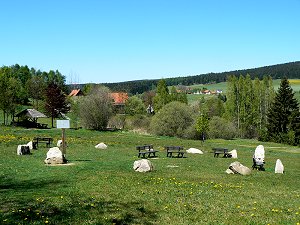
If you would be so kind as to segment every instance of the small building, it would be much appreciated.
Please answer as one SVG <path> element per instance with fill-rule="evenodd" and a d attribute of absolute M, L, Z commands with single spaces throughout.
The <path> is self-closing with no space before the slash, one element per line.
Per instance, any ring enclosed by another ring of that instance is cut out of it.
<path fill-rule="evenodd" d="M 128 94 L 124 92 L 114 92 L 110 94 L 112 95 L 111 96 L 113 100 L 113 104 L 116 105 L 124 105 L 125 103 L 128 99 Z"/>
<path fill-rule="evenodd" d="M 120 114 L 125 114 L 125 104 L 128 99 L 128 94 L 125 92 L 114 92 L 112 93 L 111 94 L 111 95 L 113 103 L 115 113 Z"/>
<path fill-rule="evenodd" d="M 40 112 L 35 109 L 24 109 L 24 110 L 18 113 L 15 117 L 18 117 L 17 122 L 14 123 L 17 125 L 24 126 L 28 128 L 32 127 L 35 128 L 47 128 L 47 124 L 42 124 L 37 122 L 37 119 L 40 118 L 47 118 L 47 116 Z"/>
<path fill-rule="evenodd" d="M 210 95 L 211 93 L 211 91 L 209 90 L 204 90 L 203 89 L 202 94 Z"/>

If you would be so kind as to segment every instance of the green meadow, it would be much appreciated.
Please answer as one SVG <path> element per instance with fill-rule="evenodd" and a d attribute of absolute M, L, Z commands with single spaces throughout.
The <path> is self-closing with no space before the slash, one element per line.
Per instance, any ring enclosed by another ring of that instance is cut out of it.
<path fill-rule="evenodd" d="M 67 152 L 68 163 L 60 166 L 50 166 L 43 164 L 48 148 L 42 145 L 30 155 L 17 156 L 16 152 L 18 144 L 25 144 L 37 136 L 54 137 L 54 145 L 61 137 L 61 130 L 57 129 L 40 130 L 5 127 L 0 127 L 0 197 L 1 201 L 0 212 L 0 224 L 163 224 L 300 224 L 300 148 L 274 143 L 264 143 L 253 140 L 208 140 L 203 143 L 199 141 L 137 134 L 130 132 L 102 132 L 70 129 L 66 131 L 68 147 Z M 266 153 L 265 165 L 266 171 L 253 170 L 250 176 L 232 175 L 224 173 L 230 163 L 237 160 L 251 169 L 254 150 L 258 144 L 264 145 Z M 159 150 L 158 157 L 149 159 L 154 165 L 154 171 L 147 173 L 136 172 L 132 169 L 134 161 L 138 159 L 135 147 L 144 144 L 153 144 L 155 149 Z M 167 158 L 164 149 L 165 145 L 179 145 L 187 149 L 193 147 L 203 150 L 204 155 L 188 154 L 186 158 Z M 226 147 L 230 150 L 236 149 L 238 153 L 238 159 L 223 158 L 213 158 L 212 147 Z M 275 162 L 279 157 L 285 166 L 285 174 L 274 174 Z M 109 146 L 106 150 L 95 149 L 94 145 L 103 142 Z"/>
<path fill-rule="evenodd" d="M 214 91 L 218 89 L 221 90 L 226 94 L 227 86 L 227 82 L 220 82 L 222 83 L 204 84 L 200 84 L 189 86 L 193 89 L 199 88 L 200 89 L 205 88 L 209 90 Z M 293 90 L 295 93 L 295 97 L 299 102 L 300 100 L 300 80 L 298 79 L 289 79 L 290 85 Z M 189 102 L 193 102 L 199 100 L 203 97 L 203 95 L 199 95 L 189 94 L 188 97 Z M 273 80 L 273 84 L 275 91 L 277 91 L 280 85 L 281 80 L 279 79 L 275 80 Z M 210 96 L 205 96 L 205 98 L 208 97 Z"/>

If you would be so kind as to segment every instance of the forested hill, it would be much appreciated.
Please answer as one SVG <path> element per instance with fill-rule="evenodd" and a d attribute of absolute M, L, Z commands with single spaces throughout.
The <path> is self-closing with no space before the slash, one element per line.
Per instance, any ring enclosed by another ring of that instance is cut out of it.
<path fill-rule="evenodd" d="M 250 69 L 249 69 L 218 73 L 211 73 L 184 77 L 166 78 L 167 86 L 185 85 L 187 86 L 195 84 L 203 84 L 225 82 L 229 75 L 233 75 L 237 76 L 250 74 L 249 75 L 253 78 L 257 77 L 261 79 L 263 76 L 268 75 L 275 79 L 280 79 L 286 76 L 286 77 L 291 79 L 300 78 L 300 61 L 287 63 Z M 123 91 L 134 94 L 138 93 L 142 93 L 146 91 L 152 90 L 157 84 L 159 80 L 141 80 L 131 81 L 116 83 L 104 83 L 103 85 L 107 86 L 113 91 Z"/>

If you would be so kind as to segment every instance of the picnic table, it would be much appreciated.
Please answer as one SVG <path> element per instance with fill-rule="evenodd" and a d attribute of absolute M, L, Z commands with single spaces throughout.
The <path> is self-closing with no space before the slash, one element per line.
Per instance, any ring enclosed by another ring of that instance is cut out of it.
<path fill-rule="evenodd" d="M 173 153 L 175 156 L 177 153 L 177 157 L 180 158 L 180 157 L 183 158 L 185 153 L 185 152 L 182 146 L 165 146 L 165 150 L 167 151 L 167 157 L 173 157 Z"/>
<path fill-rule="evenodd" d="M 138 157 L 141 157 L 142 155 L 142 158 L 145 158 L 146 156 L 151 157 L 152 154 L 152 157 L 156 157 L 156 152 L 158 152 L 158 150 L 154 150 L 153 147 L 153 145 L 143 145 L 141 146 L 136 146 L 136 150 L 138 150 Z"/>
<path fill-rule="evenodd" d="M 228 149 L 227 148 L 223 148 L 220 147 L 216 148 L 212 148 L 214 155 L 214 157 L 219 157 L 219 154 L 223 154 L 223 158 L 229 158 L 232 156 L 230 155 L 232 154 L 228 153 Z"/>
<path fill-rule="evenodd" d="M 37 149 L 37 148 L 40 142 L 41 143 L 45 143 L 46 145 L 46 147 L 50 147 L 53 141 L 53 138 L 49 137 L 34 137 L 33 142 L 32 140 L 33 145 L 33 149 Z"/>

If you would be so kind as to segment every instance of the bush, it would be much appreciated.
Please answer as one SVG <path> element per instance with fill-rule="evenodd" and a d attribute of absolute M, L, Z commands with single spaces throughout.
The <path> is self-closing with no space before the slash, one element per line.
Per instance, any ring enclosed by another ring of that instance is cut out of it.
<path fill-rule="evenodd" d="M 126 101 L 125 106 L 125 113 L 129 115 L 146 114 L 146 109 L 144 104 L 142 100 L 136 96 L 132 96 Z"/>
<path fill-rule="evenodd" d="M 193 123 L 192 113 L 190 107 L 187 105 L 183 103 L 179 102 L 172 102 L 165 105 L 155 116 L 154 115 L 150 124 L 150 130 L 153 134 L 166 136 L 170 136 L 183 137 L 185 133 L 185 132 Z"/>
<path fill-rule="evenodd" d="M 149 130 L 150 121 L 150 117 L 145 115 L 136 115 L 134 116 L 127 116 L 125 122 L 125 129 L 130 130 L 145 130 L 145 131 Z"/>
<path fill-rule="evenodd" d="M 112 117 L 111 117 L 108 122 L 108 126 L 109 128 L 118 129 L 123 129 L 125 125 L 125 115 L 116 115 Z"/>
<path fill-rule="evenodd" d="M 89 95 L 80 99 L 79 107 L 80 109 L 80 115 L 81 123 L 84 128 L 98 130 L 105 130 L 107 127 L 108 121 L 112 114 L 112 100 L 110 96 L 108 88 L 104 87 L 105 86 L 100 86 L 91 91 Z"/>
<path fill-rule="evenodd" d="M 211 119 L 209 122 L 209 130 L 208 134 L 209 138 L 213 138 L 231 139 L 237 136 L 237 131 L 233 123 L 225 119 L 220 117 L 215 116 L 211 118 Z"/>

